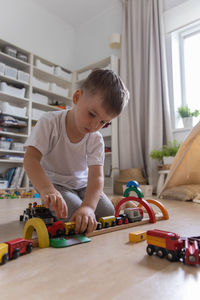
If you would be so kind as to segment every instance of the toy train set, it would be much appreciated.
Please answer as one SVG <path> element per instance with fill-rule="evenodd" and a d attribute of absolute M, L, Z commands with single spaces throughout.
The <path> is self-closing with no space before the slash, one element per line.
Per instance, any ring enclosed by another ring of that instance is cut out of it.
<path fill-rule="evenodd" d="M 1 243 L 0 246 L 0 263 L 5 264 L 8 259 L 17 258 L 20 254 L 29 253 L 31 252 L 33 245 L 32 234 L 34 229 L 36 231 L 38 238 L 38 244 L 40 248 L 49 247 L 51 239 L 74 235 L 75 231 L 75 222 L 66 222 L 58 221 L 55 216 L 53 216 L 50 210 L 43 205 L 39 205 L 35 202 L 29 204 L 28 208 L 26 208 L 20 217 L 20 221 L 26 221 L 24 229 L 23 239 L 17 239 L 9 242 Z M 139 187 L 138 183 L 134 181 L 127 182 L 128 183 L 122 199 L 115 208 L 115 216 L 111 216 L 101 217 L 98 221 L 96 231 L 94 231 L 95 235 L 99 232 L 108 233 L 110 229 L 117 230 L 127 228 L 136 224 L 144 224 L 141 222 L 148 222 L 155 223 L 156 219 L 155 215 L 150 203 L 159 207 L 162 213 L 162 217 L 156 218 L 159 219 L 169 219 L 168 213 L 164 206 L 158 201 L 153 199 L 145 200 L 143 198 L 143 194 Z M 121 206 L 128 201 L 135 201 L 139 203 L 138 207 L 126 208 L 123 213 L 120 213 Z M 144 221 L 143 211 L 140 206 L 144 206 L 150 218 Z M 130 191 L 134 191 L 138 197 L 129 197 Z M 18 246 L 11 246 L 11 244 L 16 242 L 18 240 Z M 87 242 L 89 239 L 79 238 L 83 242 Z"/>
<path fill-rule="evenodd" d="M 165 258 L 172 262 L 176 261 L 180 261 L 188 265 L 199 265 L 200 261 L 200 236 L 192 237 L 180 237 L 178 234 L 171 232 L 160 230 L 154 229 L 156 230 L 147 230 L 147 242 L 148 244 L 146 250 L 148 255 L 156 254 L 159 258 Z"/>

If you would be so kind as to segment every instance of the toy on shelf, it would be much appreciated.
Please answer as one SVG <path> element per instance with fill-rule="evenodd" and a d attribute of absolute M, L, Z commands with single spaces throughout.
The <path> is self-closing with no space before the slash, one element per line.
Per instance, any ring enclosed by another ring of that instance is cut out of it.
<path fill-rule="evenodd" d="M 151 255 L 155 254 L 161 258 L 165 258 L 172 262 L 175 261 L 181 261 L 188 265 L 199 265 L 200 248 L 199 250 L 200 242 L 200 237 L 180 237 L 178 234 L 171 232 L 160 230 L 154 229 L 156 230 L 147 230 L 147 254 L 151 256 Z"/>
<path fill-rule="evenodd" d="M 34 189 L 33 189 L 29 191 L 28 192 L 20 188 L 18 189 L 5 189 L 0 191 L 0 199 L 8 199 L 25 198 L 37 198 L 38 196 L 35 197 L 35 195 L 38 195 Z"/>
<path fill-rule="evenodd" d="M 146 240 L 146 231 L 142 231 L 141 230 L 134 232 L 130 232 L 129 235 L 129 242 L 134 243 L 135 243 Z"/>
<path fill-rule="evenodd" d="M 21 255 L 26 253 L 30 253 L 32 250 L 33 244 L 32 240 L 31 240 L 19 238 L 3 243 L 0 244 L 0 262 L 1 264 L 5 264 L 8 260 L 12 259 L 16 259 Z"/>

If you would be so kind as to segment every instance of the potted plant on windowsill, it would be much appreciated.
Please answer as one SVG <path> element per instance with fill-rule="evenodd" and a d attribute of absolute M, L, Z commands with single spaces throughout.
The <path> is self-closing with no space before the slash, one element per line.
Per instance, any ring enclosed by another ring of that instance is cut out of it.
<path fill-rule="evenodd" d="M 194 117 L 198 117 L 200 115 L 200 111 L 196 109 L 195 111 L 191 112 L 189 107 L 186 105 L 187 106 L 182 106 L 178 108 L 178 113 L 180 117 L 181 117 L 183 122 L 184 128 L 192 128 L 194 124 Z"/>
<path fill-rule="evenodd" d="M 167 165 L 171 165 L 173 162 L 174 158 L 176 155 L 180 146 L 180 145 L 175 139 L 173 142 L 169 142 L 167 145 L 163 145 L 163 147 L 162 148 L 158 150 L 154 150 L 150 153 L 150 157 L 153 159 L 157 159 L 158 160 L 160 164 Z"/>

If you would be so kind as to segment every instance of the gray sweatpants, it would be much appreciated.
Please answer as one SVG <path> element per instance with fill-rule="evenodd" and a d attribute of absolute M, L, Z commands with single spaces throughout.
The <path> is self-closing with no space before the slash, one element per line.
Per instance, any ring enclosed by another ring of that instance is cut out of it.
<path fill-rule="evenodd" d="M 55 188 L 60 192 L 63 198 L 66 202 L 68 209 L 68 216 L 66 220 L 67 221 L 69 220 L 74 213 L 81 205 L 85 195 L 86 189 L 87 188 L 83 188 L 78 190 L 74 190 L 68 189 L 65 187 L 61 186 L 57 184 L 54 184 Z M 114 207 L 112 203 L 107 196 L 103 193 L 102 193 L 95 211 L 95 215 L 97 220 L 101 217 L 114 215 L 115 213 Z"/>

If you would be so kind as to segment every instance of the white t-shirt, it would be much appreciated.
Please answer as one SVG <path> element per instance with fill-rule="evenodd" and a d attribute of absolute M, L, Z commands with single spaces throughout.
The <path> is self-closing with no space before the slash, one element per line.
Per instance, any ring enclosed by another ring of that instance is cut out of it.
<path fill-rule="evenodd" d="M 51 181 L 53 183 L 61 185 L 71 189 L 79 189 L 87 186 L 88 174 L 88 166 L 95 165 L 104 165 L 104 141 L 102 136 L 99 132 L 87 133 L 80 142 L 76 143 L 70 142 L 66 130 L 66 119 L 67 111 L 51 112 L 45 113 L 37 123 L 25 144 L 25 146 L 33 146 L 39 150 L 42 154 L 41 164 L 46 174 Z"/>

